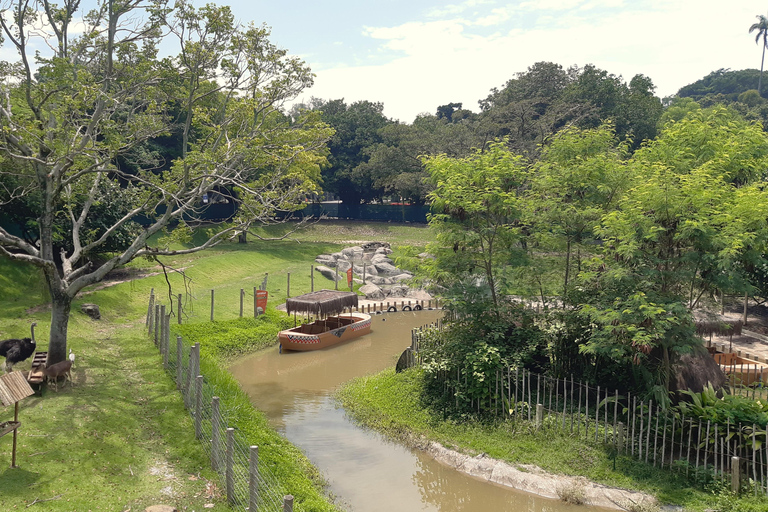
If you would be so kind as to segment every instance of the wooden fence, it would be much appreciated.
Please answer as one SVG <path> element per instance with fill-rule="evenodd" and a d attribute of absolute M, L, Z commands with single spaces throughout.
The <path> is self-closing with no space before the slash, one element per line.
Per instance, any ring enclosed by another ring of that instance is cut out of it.
<path fill-rule="evenodd" d="M 633 395 L 567 378 L 561 379 L 534 373 L 525 368 L 499 367 L 494 378 L 489 379 L 487 398 L 470 401 L 469 406 L 480 414 L 492 415 L 504 420 L 532 422 L 536 428 L 544 428 L 605 446 L 654 466 L 680 471 L 699 482 L 706 483 L 718 480 L 730 485 L 735 491 L 751 480 L 754 493 L 768 494 L 768 426 L 763 429 L 753 424 L 721 424 L 690 417 L 679 411 L 661 409 L 658 405 Z M 443 328 L 445 324 L 435 323 L 413 330 L 409 358 L 415 364 L 424 363 L 420 347 L 423 336 L 430 330 Z M 444 382 L 444 393 L 459 405 L 459 383 L 466 382 L 468 373 L 458 368 L 454 374 L 438 376 Z M 747 395 L 747 391 L 737 389 L 737 393 Z"/>

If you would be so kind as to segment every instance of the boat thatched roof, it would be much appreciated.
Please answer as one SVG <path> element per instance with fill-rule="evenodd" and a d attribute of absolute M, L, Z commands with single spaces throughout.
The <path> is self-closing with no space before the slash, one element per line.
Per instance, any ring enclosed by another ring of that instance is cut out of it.
<path fill-rule="evenodd" d="M 348 292 L 329 290 L 320 290 L 295 297 L 287 299 L 286 304 L 287 313 L 305 313 L 318 315 L 320 317 L 324 317 L 341 313 L 344 309 L 358 306 L 358 295 L 353 292 Z"/>

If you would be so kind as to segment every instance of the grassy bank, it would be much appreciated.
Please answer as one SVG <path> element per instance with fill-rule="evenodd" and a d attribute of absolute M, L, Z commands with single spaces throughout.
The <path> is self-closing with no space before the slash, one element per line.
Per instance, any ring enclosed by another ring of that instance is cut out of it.
<path fill-rule="evenodd" d="M 681 474 L 657 468 L 628 457 L 615 456 L 609 450 L 545 427 L 536 432 L 527 422 L 484 423 L 473 421 L 458 423 L 444 420 L 442 414 L 424 406 L 420 399 L 423 388 L 422 374 L 415 369 L 397 375 L 391 369 L 377 375 L 356 379 L 342 388 L 337 395 L 340 402 L 361 424 L 379 431 L 392 438 L 416 445 L 426 440 L 436 441 L 450 448 L 473 455 L 483 453 L 516 466 L 535 465 L 551 473 L 586 477 L 601 484 L 647 492 L 657 497 L 660 503 L 682 505 L 686 510 L 697 511 L 712 510 L 754 512 L 768 510 L 768 500 L 749 497 L 736 499 L 722 488 L 713 487 L 704 489 L 694 486 Z"/>
<path fill-rule="evenodd" d="M 261 324 L 247 319 L 239 320 L 239 290 L 257 285 L 266 271 L 269 275 L 270 308 L 285 300 L 287 275 L 290 271 L 292 295 L 310 290 L 309 268 L 318 253 L 337 251 L 349 241 L 382 240 L 397 244 L 423 244 L 428 237 L 423 227 L 331 222 L 313 226 L 285 241 L 227 244 L 193 255 L 163 260 L 173 269 L 184 269 L 187 281 L 171 271 L 167 279 L 155 262 L 135 260 L 111 287 L 96 286 L 75 299 L 70 320 L 68 345 L 76 354 L 72 386 L 21 401 L 17 469 L 10 469 L 12 436 L 0 437 L 0 510 L 23 509 L 34 501 L 36 510 L 142 510 L 150 504 L 169 503 L 182 510 L 202 510 L 211 503 L 214 510 L 227 510 L 218 478 L 209 470 L 210 464 L 194 436 L 194 428 L 170 377 L 163 370 L 158 352 L 143 330 L 150 288 L 168 305 L 170 294 L 184 293 L 184 323 L 201 323 L 184 328 L 183 335 L 219 340 L 204 345 L 202 366 L 206 376 L 222 393 L 222 405 L 238 411 L 234 422 L 260 449 L 260 458 L 279 467 L 284 486 L 296 495 L 296 510 L 330 510 L 334 508 L 323 495 L 317 473 L 299 451 L 274 432 L 227 373 L 223 361 L 274 340 L 273 331 L 280 326 L 280 315 L 272 311 Z M 41 275 L 35 268 L 0 257 L 0 338 L 28 336 L 30 322 L 38 322 L 36 334 L 41 350 L 47 346 L 50 311 Z M 102 319 L 96 322 L 80 312 L 81 303 L 93 302 L 101 307 Z M 211 288 L 216 292 L 216 324 L 209 324 Z M 264 237 L 282 236 L 287 226 L 278 226 L 261 232 Z M 13 407 L 0 408 L 0 422 L 13 419 Z M 29 362 L 17 364 L 17 370 L 29 369 Z M 212 337 L 208 329 L 214 325 L 219 336 Z"/>

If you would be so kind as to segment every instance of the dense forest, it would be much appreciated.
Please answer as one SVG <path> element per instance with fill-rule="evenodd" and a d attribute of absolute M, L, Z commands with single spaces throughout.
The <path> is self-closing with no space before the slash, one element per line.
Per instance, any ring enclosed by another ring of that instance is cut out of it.
<path fill-rule="evenodd" d="M 421 114 L 410 124 L 395 122 L 384 117 L 382 103 L 363 101 L 346 104 L 343 99 L 325 100 L 319 99 L 294 107 L 294 113 L 307 109 L 320 111 L 323 120 L 336 130 L 329 142 L 328 164 L 322 171 L 324 197 L 338 199 L 351 204 L 379 202 L 385 199 L 404 200 L 414 204 L 424 204 L 431 188 L 425 174 L 422 155 L 468 156 L 476 148 L 486 147 L 495 140 L 503 138 L 511 149 L 535 161 L 556 132 L 566 127 L 593 128 L 610 119 L 619 140 L 628 142 L 631 152 L 657 135 L 663 113 L 687 109 L 691 99 L 705 107 L 717 104 L 728 104 L 748 120 L 768 121 L 768 104 L 757 93 L 759 70 L 732 71 L 720 69 L 692 84 L 682 87 L 674 98 L 655 97 L 655 87 L 651 78 L 638 74 L 627 82 L 621 77 L 591 65 L 564 69 L 561 65 L 549 62 L 538 62 L 516 75 L 499 88 L 491 89 L 487 97 L 479 100 L 480 114 L 464 108 L 462 102 L 436 106 L 434 114 Z"/>

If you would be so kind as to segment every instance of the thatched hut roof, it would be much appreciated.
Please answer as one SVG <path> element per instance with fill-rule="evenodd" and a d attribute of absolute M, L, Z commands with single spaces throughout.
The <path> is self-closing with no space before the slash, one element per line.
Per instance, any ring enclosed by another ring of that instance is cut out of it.
<path fill-rule="evenodd" d="M 320 290 L 295 297 L 287 299 L 286 304 L 287 313 L 304 313 L 316 315 L 320 317 L 324 317 L 341 313 L 344 309 L 358 306 L 358 295 L 353 292 L 348 292 L 328 290 Z"/>

